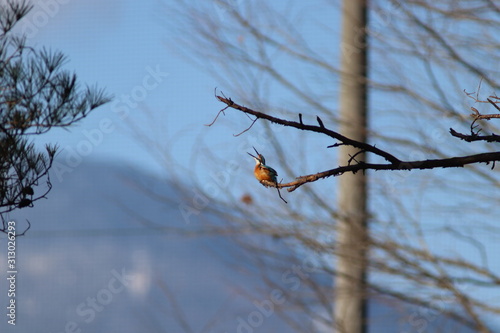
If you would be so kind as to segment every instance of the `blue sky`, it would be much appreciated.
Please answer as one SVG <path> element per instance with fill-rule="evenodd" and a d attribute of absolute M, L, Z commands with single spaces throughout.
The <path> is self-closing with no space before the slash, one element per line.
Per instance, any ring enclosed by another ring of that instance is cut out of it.
<path fill-rule="evenodd" d="M 42 137 L 37 138 L 37 143 L 57 143 L 65 152 L 78 153 L 83 158 L 113 160 L 133 164 L 151 171 L 161 171 L 160 167 L 129 133 L 127 121 L 149 132 L 166 128 L 165 133 L 155 133 L 155 137 L 166 142 L 175 138 L 175 157 L 183 164 L 188 163 L 194 138 L 202 131 L 207 131 L 203 124 L 209 121 L 220 107 L 213 97 L 213 90 L 218 84 L 207 75 L 184 61 L 166 45 L 167 33 L 157 12 L 161 7 L 157 2 L 117 1 L 54 1 L 39 1 L 26 19 L 20 23 L 21 30 L 28 34 L 28 43 L 36 47 L 45 47 L 62 52 L 69 58 L 65 68 L 75 72 L 83 84 L 96 84 L 115 96 L 114 100 L 91 113 L 87 118 L 67 130 L 54 129 Z M 145 110 L 151 113 L 159 128 L 153 130 L 145 118 Z M 39 3 L 51 4 L 43 6 Z"/>
<path fill-rule="evenodd" d="M 131 131 L 131 124 L 150 139 L 170 152 L 176 163 L 203 181 L 211 178 L 210 172 L 202 171 L 205 165 L 204 160 L 216 156 L 222 160 L 235 160 L 244 168 L 238 170 L 237 176 L 246 180 L 252 180 L 253 160 L 247 156 L 243 147 L 255 146 L 262 147 L 263 128 L 260 124 L 244 135 L 236 138 L 232 136 L 248 126 L 248 119 L 230 112 L 211 127 L 203 126 L 211 121 L 223 105 L 214 98 L 215 87 L 231 96 L 231 87 L 225 86 L 214 77 L 185 59 L 177 50 L 174 40 L 185 38 L 176 31 L 167 29 L 165 22 L 175 19 L 163 1 L 78 1 L 44 0 L 35 2 L 35 7 L 19 26 L 19 31 L 28 35 L 28 44 L 38 48 L 44 47 L 63 52 L 68 58 L 65 68 L 75 72 L 82 83 L 99 86 L 114 96 L 113 101 L 95 110 L 84 120 L 67 129 L 53 129 L 45 135 L 35 138 L 36 145 L 51 143 L 60 145 L 58 160 L 66 169 L 54 168 L 52 174 L 54 179 L 64 180 L 71 170 L 87 159 L 112 161 L 142 168 L 147 171 L 165 175 L 165 169 L 139 141 Z M 315 19 L 321 17 L 326 22 L 335 11 L 331 8 L 327 11 L 316 3 L 291 5 L 290 11 L 309 43 L 318 50 L 335 50 L 337 44 L 323 45 L 326 36 L 332 32 L 330 28 L 318 30 Z M 317 171 L 324 163 L 322 156 L 313 157 L 306 172 L 306 161 L 302 161 L 302 173 Z M 284 94 L 282 87 L 277 93 L 267 92 L 274 103 L 286 102 L 290 96 Z M 306 139 L 323 147 L 331 142 L 318 136 Z M 212 7 L 214 15 L 229 15 L 214 3 Z M 275 52 L 277 65 L 292 67 Z M 201 156 L 200 151 L 205 147 L 212 148 L 208 156 Z M 302 6 L 307 7 L 309 15 L 300 15 Z M 309 120 L 307 111 L 303 111 L 305 121 L 315 121 L 313 117 Z M 248 191 L 245 187 L 237 188 L 239 192 Z M 201 160 L 193 160 L 194 155 L 199 156 Z M 331 150 L 332 162 L 336 153 Z M 312 78 L 316 74 L 308 73 Z"/>
<path fill-rule="evenodd" d="M 130 133 L 128 123 L 133 124 L 156 139 L 158 144 L 171 147 L 175 158 L 182 166 L 189 166 L 199 138 L 203 137 L 205 145 L 215 147 L 216 153 L 229 158 L 235 152 L 238 145 L 255 136 L 256 132 L 245 137 L 233 138 L 232 134 L 240 131 L 222 121 L 209 129 L 202 125 L 210 122 L 222 106 L 213 96 L 214 88 L 229 89 L 205 72 L 185 61 L 174 50 L 171 39 L 163 24 L 171 13 L 164 12 L 160 1 L 80 0 L 39 0 L 30 14 L 20 25 L 22 31 L 28 33 L 28 44 L 38 48 L 45 47 L 63 52 L 69 58 L 65 68 L 75 72 L 82 83 L 96 84 L 115 96 L 112 102 L 94 111 L 84 120 L 67 130 L 55 129 L 35 140 L 38 144 L 57 143 L 64 152 L 78 156 L 74 165 L 78 165 L 78 158 L 103 160 L 129 164 L 159 173 L 165 171 Z M 318 30 L 305 28 L 303 32 L 307 35 L 311 44 L 320 49 L 335 49 L 338 45 L 332 39 L 330 47 L 321 46 L 325 36 L 318 35 Z M 416 171 L 401 178 L 403 182 L 410 183 L 411 179 L 422 177 L 425 173 Z M 400 124 L 388 123 L 403 133 L 407 129 Z M 324 165 L 325 155 L 312 156 Z M 251 179 L 252 160 L 248 158 L 249 170 L 247 177 Z M 247 156 L 235 156 L 237 160 L 246 162 Z M 313 186 L 331 187 L 333 180 L 325 185 L 314 184 Z M 445 118 L 443 129 L 447 131 L 449 124 Z M 421 196 L 413 190 L 412 195 L 421 200 Z M 464 88 L 470 89 L 478 83 L 474 82 Z M 395 179 L 394 173 L 383 176 Z M 434 221 L 431 217 L 427 222 L 433 226 Z M 336 23 L 331 29 L 335 29 L 340 25 Z M 214 6 L 215 15 L 218 7 Z"/>

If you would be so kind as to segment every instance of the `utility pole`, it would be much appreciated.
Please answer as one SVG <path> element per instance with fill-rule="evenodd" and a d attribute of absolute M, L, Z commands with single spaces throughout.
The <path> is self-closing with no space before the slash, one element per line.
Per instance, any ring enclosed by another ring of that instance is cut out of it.
<path fill-rule="evenodd" d="M 366 285 L 368 244 L 367 205 L 367 193 L 366 176 L 362 171 L 355 174 L 345 174 L 339 177 L 338 190 L 338 208 L 339 214 L 336 243 L 337 257 L 336 269 L 337 273 L 334 283 L 334 322 L 335 332 L 350 333 L 367 333 L 367 298 Z M 350 138 L 363 142 L 367 142 L 367 39 L 366 35 L 367 17 L 367 0 L 344 0 L 342 10 L 341 73 L 340 102 L 340 133 Z M 339 165 L 346 165 L 350 158 L 357 153 L 357 149 L 347 146 L 341 146 L 339 150 Z M 358 161 L 365 160 L 365 153 L 360 153 L 353 158 Z"/>

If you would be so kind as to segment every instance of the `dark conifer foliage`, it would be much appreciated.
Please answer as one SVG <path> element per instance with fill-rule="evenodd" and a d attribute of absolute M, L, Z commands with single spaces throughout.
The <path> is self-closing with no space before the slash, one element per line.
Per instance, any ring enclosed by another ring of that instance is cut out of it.
<path fill-rule="evenodd" d="M 33 144 L 34 137 L 44 133 L 55 127 L 67 127 L 84 118 L 93 110 L 111 100 L 102 89 L 80 85 L 75 74 L 62 69 L 66 59 L 62 53 L 49 51 L 45 49 L 37 50 L 27 45 L 25 37 L 17 34 L 15 27 L 32 8 L 27 1 L 9 1 L 0 4 L 0 212 L 3 222 L 1 230 L 5 232 L 5 213 L 21 208 L 31 207 L 35 201 L 45 197 L 52 187 L 48 171 L 51 167 L 57 150 L 56 145 L 47 145 L 44 151 L 38 151 Z"/>

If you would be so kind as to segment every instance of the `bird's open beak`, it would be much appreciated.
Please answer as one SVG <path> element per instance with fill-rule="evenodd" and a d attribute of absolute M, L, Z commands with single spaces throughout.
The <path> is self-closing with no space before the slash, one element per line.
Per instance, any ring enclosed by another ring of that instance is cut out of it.
<path fill-rule="evenodd" d="M 259 158 L 255 156 L 250 153 L 247 152 L 250 156 L 258 160 L 260 160 Z M 256 147 L 252 147 L 256 153 L 258 157 L 260 155 L 256 149 L 254 148 Z"/>

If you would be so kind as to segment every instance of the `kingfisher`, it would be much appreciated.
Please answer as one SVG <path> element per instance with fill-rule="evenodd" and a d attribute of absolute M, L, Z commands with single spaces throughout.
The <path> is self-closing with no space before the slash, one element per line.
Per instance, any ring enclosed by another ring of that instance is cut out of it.
<path fill-rule="evenodd" d="M 265 186 L 275 186 L 278 184 L 277 179 L 278 174 L 274 169 L 266 165 L 265 164 L 265 157 L 261 154 L 253 147 L 257 155 L 256 157 L 250 153 L 247 153 L 252 157 L 253 157 L 256 163 L 254 170 L 254 174 L 256 178 L 260 182 Z"/>

